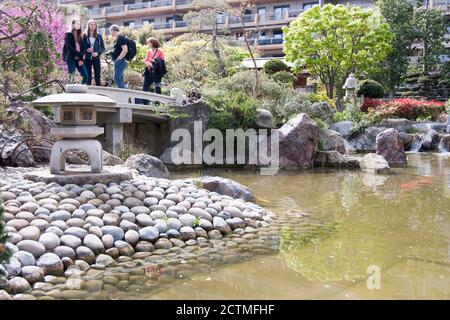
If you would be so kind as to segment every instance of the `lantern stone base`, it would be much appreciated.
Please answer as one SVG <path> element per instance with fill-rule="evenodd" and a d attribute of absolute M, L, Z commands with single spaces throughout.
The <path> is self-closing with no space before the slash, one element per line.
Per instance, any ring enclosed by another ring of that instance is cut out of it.
<path fill-rule="evenodd" d="M 47 184 L 54 182 L 58 183 L 59 185 L 72 184 L 80 185 L 102 183 L 108 185 L 111 183 L 119 183 L 126 180 L 131 180 L 133 177 L 132 172 L 127 168 L 119 166 L 107 167 L 100 173 L 91 173 L 88 166 L 82 165 L 70 165 L 69 167 L 70 171 L 64 171 L 59 174 L 51 174 L 48 168 L 39 169 L 24 175 L 25 179 L 37 182 L 43 182 Z"/>
<path fill-rule="evenodd" d="M 64 139 L 56 142 L 53 147 L 51 152 L 50 161 L 50 173 L 55 174 L 59 174 L 65 170 L 66 162 L 66 155 L 68 151 L 76 149 L 84 151 L 88 154 L 90 159 L 91 165 L 91 173 L 99 173 L 103 170 L 102 153 L 102 148 L 101 144 L 98 140 L 92 139 Z"/>

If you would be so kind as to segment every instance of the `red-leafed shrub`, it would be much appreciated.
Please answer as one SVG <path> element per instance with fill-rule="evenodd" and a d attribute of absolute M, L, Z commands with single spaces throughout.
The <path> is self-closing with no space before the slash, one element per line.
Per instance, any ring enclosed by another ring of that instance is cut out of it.
<path fill-rule="evenodd" d="M 361 111 L 366 112 L 370 109 L 375 109 L 384 103 L 384 101 L 380 99 L 374 99 L 366 98 L 365 97 L 364 102 L 361 108 Z"/>
<path fill-rule="evenodd" d="M 419 100 L 415 99 L 396 99 L 379 104 L 378 106 L 368 108 L 369 116 L 371 117 L 376 121 L 380 121 L 387 118 L 404 118 L 415 121 L 419 118 L 423 119 L 428 118 L 434 120 L 438 119 L 440 114 L 445 111 L 445 103 L 432 100 L 432 101 Z"/>

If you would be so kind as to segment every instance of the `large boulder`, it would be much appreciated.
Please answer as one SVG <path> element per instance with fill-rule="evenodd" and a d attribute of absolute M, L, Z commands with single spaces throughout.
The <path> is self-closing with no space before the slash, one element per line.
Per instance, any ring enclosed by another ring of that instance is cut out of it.
<path fill-rule="evenodd" d="M 53 121 L 49 119 L 46 115 L 26 103 L 22 101 L 12 101 L 6 110 L 9 117 L 14 120 L 12 121 L 11 125 L 18 129 L 23 123 L 25 118 L 27 124 L 24 128 L 24 134 L 30 135 L 41 138 L 35 141 L 35 145 L 42 148 L 34 148 L 30 150 L 33 155 L 33 159 L 35 163 L 48 163 L 50 156 L 50 150 L 52 146 L 51 142 L 47 140 L 50 136 L 50 130 L 54 125 Z"/>
<path fill-rule="evenodd" d="M 440 151 L 443 152 L 450 152 L 450 134 L 444 134 L 446 135 L 442 135 L 440 143 Z"/>
<path fill-rule="evenodd" d="M 348 168 L 357 166 L 357 163 L 356 163 L 348 158 L 337 151 L 333 150 L 334 151 L 319 151 L 316 153 L 315 160 L 315 166 L 327 167 L 340 168 Z"/>
<path fill-rule="evenodd" d="M 359 163 L 361 170 L 365 172 L 377 174 L 382 173 L 388 173 L 390 170 L 389 164 L 383 156 L 372 153 L 365 155 L 363 158 L 359 159 Z"/>
<path fill-rule="evenodd" d="M 348 138 L 352 133 L 353 123 L 352 121 L 339 121 L 341 122 L 334 123 L 334 124 L 330 126 L 330 129 L 337 132 L 343 136 L 344 138 Z"/>
<path fill-rule="evenodd" d="M 411 120 L 400 118 L 398 119 L 385 119 L 381 121 L 378 125 L 379 127 L 390 128 L 396 129 L 399 132 L 407 132 L 413 128 L 413 125 Z"/>
<path fill-rule="evenodd" d="M 279 129 L 279 159 L 281 168 L 290 168 L 294 167 L 301 168 L 311 168 L 314 163 L 314 158 L 319 139 L 319 127 L 307 114 L 303 113 L 290 120 Z"/>
<path fill-rule="evenodd" d="M 110 166 L 119 165 L 123 165 L 124 163 L 124 161 L 120 158 L 117 156 L 111 154 L 103 150 L 102 152 L 103 164 L 103 165 Z"/>
<path fill-rule="evenodd" d="M 164 178 L 168 179 L 170 178 L 170 174 L 168 170 L 161 160 L 157 158 L 150 155 L 144 154 L 131 155 L 126 161 L 124 165 L 132 169 L 136 169 L 140 174 L 150 177 L 160 178 Z"/>
<path fill-rule="evenodd" d="M 402 141 L 399 137 L 399 133 L 396 129 L 390 128 L 382 132 L 377 136 L 376 141 L 377 155 L 383 156 L 388 162 L 390 166 L 403 166 L 407 164 L 407 160 Z"/>
<path fill-rule="evenodd" d="M 273 116 L 271 112 L 267 110 L 263 109 L 257 109 L 255 115 L 255 117 L 254 121 L 257 128 L 268 129 L 272 129 L 273 127 Z"/>
<path fill-rule="evenodd" d="M 406 151 L 410 150 L 414 143 L 418 137 L 418 135 L 416 134 L 409 133 L 399 132 L 399 138 L 400 140 L 403 145 L 404 150 Z"/>
<path fill-rule="evenodd" d="M 347 153 L 345 140 L 340 133 L 336 132 L 336 131 L 325 129 L 320 129 L 319 137 L 322 151 L 336 151 L 342 154 L 346 154 Z"/>
<path fill-rule="evenodd" d="M 439 142 L 439 136 L 438 132 L 433 129 L 429 129 L 421 138 L 419 151 L 422 152 L 434 151 L 438 150 Z"/>
<path fill-rule="evenodd" d="M 364 131 L 353 137 L 348 141 L 350 146 L 357 151 L 372 152 L 376 151 L 376 136 L 387 128 L 375 127 L 367 127 Z"/>
<path fill-rule="evenodd" d="M 33 154 L 26 143 L 23 138 L 24 133 L 13 127 L 0 124 L 0 165 L 14 166 L 23 167 L 28 167 L 33 166 L 34 162 Z"/>
<path fill-rule="evenodd" d="M 323 119 L 328 123 L 332 123 L 336 109 L 329 103 L 325 101 L 319 101 L 321 102 L 316 102 L 312 104 L 311 108 L 311 112 L 310 115 L 315 118 L 318 118 Z"/>
<path fill-rule="evenodd" d="M 201 179 L 202 187 L 212 192 L 216 192 L 223 195 L 227 195 L 233 198 L 242 199 L 249 201 L 254 201 L 255 197 L 252 191 L 247 187 L 235 181 L 228 179 L 220 177 L 214 177 L 206 176 Z"/>

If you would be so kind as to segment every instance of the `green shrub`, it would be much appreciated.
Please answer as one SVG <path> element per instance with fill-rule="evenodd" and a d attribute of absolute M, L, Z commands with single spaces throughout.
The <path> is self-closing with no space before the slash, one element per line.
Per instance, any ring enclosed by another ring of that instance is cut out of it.
<path fill-rule="evenodd" d="M 316 92 L 310 93 L 308 94 L 308 98 L 312 103 L 321 102 L 326 102 L 330 104 L 333 108 L 336 108 L 336 104 L 334 100 L 328 97 L 326 93 L 326 92 L 321 91 L 323 92 Z"/>
<path fill-rule="evenodd" d="M 265 63 L 264 68 L 264 72 L 269 75 L 272 75 L 281 71 L 289 72 L 290 71 L 290 67 L 284 62 L 278 59 L 272 59 Z"/>
<path fill-rule="evenodd" d="M 241 91 L 237 92 L 227 91 L 229 92 L 217 92 L 215 95 L 205 96 L 205 102 L 210 106 L 212 110 L 209 122 L 209 128 L 214 128 L 224 132 L 228 129 L 235 129 L 239 128 L 246 130 L 254 126 L 254 120 L 257 107 L 257 102 L 246 93 Z"/>
<path fill-rule="evenodd" d="M 124 142 L 120 145 L 117 152 L 117 156 L 123 160 L 124 161 L 126 161 L 130 156 L 138 154 L 152 154 L 151 150 L 150 150 L 142 144 L 127 137 L 126 137 Z"/>
<path fill-rule="evenodd" d="M 124 80 L 128 85 L 129 89 L 136 90 L 141 90 L 144 82 L 144 78 L 143 78 L 142 74 L 132 69 L 126 69 L 124 73 Z"/>
<path fill-rule="evenodd" d="M 7 235 L 5 231 L 4 230 L 5 223 L 3 221 L 3 206 L 0 201 L 0 264 L 3 262 L 8 260 L 10 256 L 10 252 L 8 250 L 5 245 L 7 239 Z"/>
<path fill-rule="evenodd" d="M 277 83 L 286 85 L 293 86 L 293 84 L 296 78 L 292 73 L 285 71 L 280 71 L 278 72 L 277 72 L 272 75 L 272 79 Z"/>
<path fill-rule="evenodd" d="M 357 94 L 360 95 L 364 95 L 364 97 L 375 99 L 382 98 L 384 97 L 384 91 L 383 86 L 379 83 L 373 80 L 364 80 L 358 84 L 357 90 Z"/>
<path fill-rule="evenodd" d="M 212 82 L 212 86 L 217 89 L 226 91 L 235 92 L 244 92 L 251 97 L 253 90 L 255 82 L 255 76 L 254 71 L 250 70 L 238 72 L 229 77 L 221 79 L 222 80 Z M 267 75 L 263 73 L 259 73 L 258 94 L 258 99 L 277 99 L 282 97 L 284 89 L 283 86 L 276 82 Z"/>

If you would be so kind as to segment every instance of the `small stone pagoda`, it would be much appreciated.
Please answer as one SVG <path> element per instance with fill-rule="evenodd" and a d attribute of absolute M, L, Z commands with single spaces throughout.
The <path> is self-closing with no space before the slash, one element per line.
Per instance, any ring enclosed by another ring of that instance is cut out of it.
<path fill-rule="evenodd" d="M 90 94 L 87 93 L 87 87 L 82 85 L 67 85 L 65 93 L 46 96 L 33 101 L 33 104 L 38 107 L 54 107 L 56 127 L 52 128 L 50 133 L 54 137 L 59 139 L 54 145 L 51 152 L 50 161 L 50 174 L 60 174 L 65 172 L 66 155 L 69 150 L 78 149 L 84 151 L 89 155 L 92 173 L 101 173 L 103 169 L 102 163 L 102 147 L 100 142 L 95 138 L 104 133 L 104 128 L 97 126 L 97 108 L 102 107 L 112 107 L 116 105 L 115 101 L 105 96 Z"/>
<path fill-rule="evenodd" d="M 345 95 L 344 100 L 347 101 L 354 101 L 357 97 L 356 91 L 357 85 L 358 84 L 356 79 L 353 73 L 351 73 L 348 78 L 347 78 L 343 87 L 343 88 L 345 91 Z"/>

